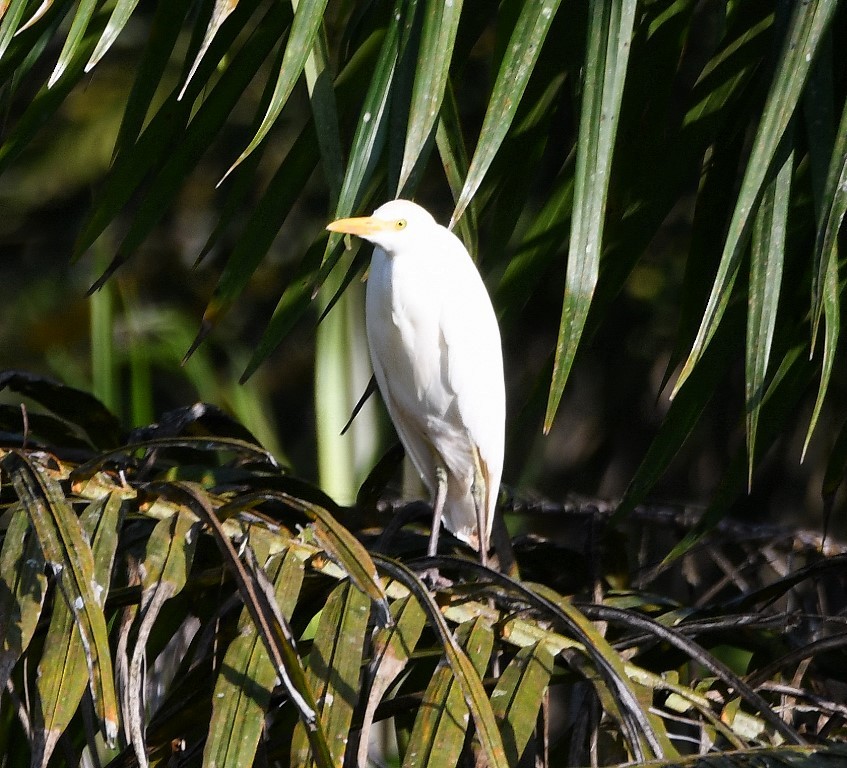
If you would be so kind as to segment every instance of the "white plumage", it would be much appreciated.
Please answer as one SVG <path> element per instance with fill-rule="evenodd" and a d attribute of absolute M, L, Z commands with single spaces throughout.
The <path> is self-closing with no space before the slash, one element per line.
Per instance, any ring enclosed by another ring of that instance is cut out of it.
<path fill-rule="evenodd" d="M 432 496 L 435 515 L 430 551 L 434 553 L 440 509 L 447 529 L 485 556 L 489 543 L 503 463 L 505 416 L 505 392 L 500 334 L 491 301 L 480 276 L 466 249 L 454 234 L 436 222 L 426 210 L 410 201 L 396 200 L 383 205 L 369 217 L 337 220 L 328 226 L 329 230 L 358 235 L 375 244 L 366 292 L 366 322 L 371 361 L 379 388 L 401 441 Z M 483 545 L 480 549 L 480 525 Z"/>

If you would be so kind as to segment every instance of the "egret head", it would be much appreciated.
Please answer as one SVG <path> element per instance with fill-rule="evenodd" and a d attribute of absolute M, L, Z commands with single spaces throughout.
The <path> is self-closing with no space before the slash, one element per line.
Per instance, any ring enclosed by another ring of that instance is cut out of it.
<path fill-rule="evenodd" d="M 426 239 L 427 231 L 437 225 L 432 216 L 422 207 L 408 200 L 398 199 L 386 203 L 379 207 L 371 216 L 341 219 L 327 225 L 327 230 L 360 236 L 391 254 L 395 254 L 410 243 Z"/>

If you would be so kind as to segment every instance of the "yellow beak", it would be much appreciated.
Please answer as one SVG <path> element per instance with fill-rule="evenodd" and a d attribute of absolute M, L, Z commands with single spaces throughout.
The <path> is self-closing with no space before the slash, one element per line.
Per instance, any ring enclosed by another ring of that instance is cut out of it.
<path fill-rule="evenodd" d="M 326 229 L 330 231 L 366 237 L 392 228 L 392 222 L 387 221 L 370 216 L 366 217 L 345 218 L 337 220 L 327 225 Z"/>

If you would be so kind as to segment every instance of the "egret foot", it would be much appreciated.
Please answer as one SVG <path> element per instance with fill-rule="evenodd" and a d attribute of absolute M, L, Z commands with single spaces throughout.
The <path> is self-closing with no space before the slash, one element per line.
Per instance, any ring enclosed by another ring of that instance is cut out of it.
<path fill-rule="evenodd" d="M 453 581 L 441 575 L 438 569 L 434 567 L 424 571 L 419 576 L 429 591 L 432 592 L 442 589 L 448 588 L 453 585 Z"/>

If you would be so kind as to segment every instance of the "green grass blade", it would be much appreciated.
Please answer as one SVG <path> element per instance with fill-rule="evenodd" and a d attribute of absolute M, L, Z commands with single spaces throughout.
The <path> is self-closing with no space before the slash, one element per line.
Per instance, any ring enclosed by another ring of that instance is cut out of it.
<path fill-rule="evenodd" d="M 85 72 L 91 71 L 110 48 L 128 21 L 139 0 L 118 0 L 114 8 L 104 31 L 99 40 L 85 68 Z"/>
<path fill-rule="evenodd" d="M 602 246 L 606 204 L 616 132 L 627 67 L 636 7 L 634 0 L 616 3 L 594 0 L 590 3 L 587 51 L 584 66 L 584 80 L 575 174 L 574 205 L 562 313 L 557 343 L 553 374 L 544 425 L 545 434 L 550 431 L 579 343 L 597 283 Z"/>
<path fill-rule="evenodd" d="M 220 240 L 223 234 L 231 229 L 234 222 L 243 217 L 244 207 L 254 208 L 248 201 L 255 193 L 257 174 L 264 157 L 266 145 L 262 144 L 231 174 L 225 189 L 225 200 L 219 209 L 216 222 L 195 260 L 194 265 L 196 269 Z M 255 124 L 250 126 L 250 131 L 256 130 L 269 105 L 274 83 L 267 81 L 258 104 L 255 116 Z M 276 58 L 281 59 L 284 52 L 279 50 Z M 192 353 L 201 339 L 198 335 L 198 340 L 192 347 Z M 279 61 L 274 61 L 274 68 L 278 67 Z M 236 248 L 243 238 L 238 237 Z M 290 160 L 290 152 L 283 161 Z"/>
<path fill-rule="evenodd" d="M 2 17 L 0 21 L 0 60 L 2 58 L 18 29 L 21 20 L 28 4 L 28 0 L 12 0 Z"/>
<path fill-rule="evenodd" d="M 449 77 L 445 89 L 445 93 L 436 130 L 436 143 L 443 168 L 455 202 L 458 201 L 463 184 L 463 179 L 467 177 L 469 162 L 463 136 L 458 106 Z M 472 199 L 459 222 L 459 233 L 463 242 L 474 259 L 478 259 L 478 230 L 476 206 Z"/>
<path fill-rule="evenodd" d="M 73 615 L 66 605 L 60 601 L 54 607 L 45 642 L 45 650 L 39 662 L 33 718 L 33 765 L 46 766 L 59 738 L 68 726 L 79 705 L 88 683 L 84 649 Z M 108 593 L 121 523 L 121 498 L 115 494 L 110 494 L 88 505 L 81 518 L 84 534 L 91 544 L 100 596 L 99 605 L 103 607 Z"/>
<path fill-rule="evenodd" d="M 0 171 L 4 170 L 23 150 L 32 140 L 40 130 L 50 122 L 65 102 L 69 94 L 77 84 L 82 72 L 84 61 L 94 46 L 96 37 L 96 29 L 103 17 L 98 17 L 90 34 L 82 38 L 74 47 L 74 54 L 68 61 L 61 77 L 51 86 L 43 86 L 34 98 L 29 99 L 25 110 L 0 146 Z"/>
<path fill-rule="evenodd" d="M 535 728 L 540 707 L 554 669 L 553 653 L 542 641 L 520 649 L 500 676 L 491 697 L 494 714 L 500 723 L 507 760 L 510 765 L 517 765 L 524 750 Z"/>
<path fill-rule="evenodd" d="M 691 245 L 685 263 L 685 269 L 680 293 L 680 313 L 674 346 L 667 365 L 660 389 L 664 389 L 679 366 L 685 359 L 695 338 L 702 318 L 701 309 L 707 302 L 711 283 L 717 270 L 724 235 L 730 214 L 726 211 L 725 192 L 727 185 L 734 185 L 743 149 L 743 137 L 719 133 L 715 139 L 714 148 L 707 160 L 702 164 L 691 230 Z"/>
<path fill-rule="evenodd" d="M 53 1 L 55 0 L 42 0 L 32 15 L 22 27 L 17 31 L 20 32 L 29 29 L 34 26 L 47 16 L 49 11 L 59 5 Z M 64 3 L 63 5 L 65 9 L 69 10 L 72 3 Z"/>
<path fill-rule="evenodd" d="M 364 473 L 370 468 L 375 457 L 380 432 L 374 402 L 351 423 L 352 432 L 346 437 L 340 433 L 360 395 L 372 375 L 364 326 L 365 308 L 365 285 L 354 278 L 361 273 L 359 258 L 345 258 L 328 277 L 318 294 L 317 301 L 322 310 L 315 341 L 314 382 L 318 468 L 321 488 L 338 501 L 346 505 L 354 501 Z M 343 268 L 349 260 L 351 267 L 344 272 Z M 337 299 L 337 307 L 330 312 Z"/>
<path fill-rule="evenodd" d="M 825 321 L 825 331 L 822 370 L 818 393 L 801 455 L 805 456 L 813 432 L 817 424 L 832 372 L 840 333 L 840 308 L 837 237 L 847 208 L 847 105 L 845 103 L 834 140 L 829 136 L 817 136 L 810 140 L 813 182 L 815 189 L 816 217 L 818 222 L 813 265 L 812 337 L 811 350 L 814 354 L 821 314 Z M 825 151 L 832 146 L 829 163 L 824 179 L 821 169 Z M 820 124 L 816 113 L 807 119 L 810 133 Z M 821 94 L 823 99 L 831 99 L 831 80 L 825 93 Z"/>
<path fill-rule="evenodd" d="M 135 213 L 129 230 L 120 244 L 110 264 L 91 289 L 96 290 L 124 263 L 131 257 L 165 213 L 182 188 L 182 183 L 208 149 L 210 138 L 219 132 L 263 61 L 272 51 L 277 39 L 277 23 L 284 24 L 285 12 L 274 13 L 279 6 L 274 6 L 265 20 L 238 53 L 192 118 L 178 145 L 169 152 L 167 159 L 150 184 L 142 202 Z"/>
<path fill-rule="evenodd" d="M 391 608 L 392 624 L 375 630 L 372 645 L 373 649 L 369 672 L 366 678 L 371 681 L 367 692 L 368 698 L 360 733 L 357 765 L 367 765 L 370 742 L 369 736 L 377 708 L 394 681 L 406 667 L 425 626 L 425 614 L 416 600 L 410 596 L 393 601 Z"/>
<path fill-rule="evenodd" d="M 396 70 L 391 83 L 391 92 L 389 96 L 386 159 L 387 172 L 386 195 L 388 199 L 400 196 L 399 178 L 408 127 L 411 102 L 419 56 L 419 46 L 423 22 L 422 17 L 425 0 L 408 0 L 402 3 L 395 3 L 394 10 L 395 18 L 400 24 L 397 51 Z M 407 190 L 404 194 L 411 194 L 411 190 Z"/>
<path fill-rule="evenodd" d="M 204 765 L 253 766 L 257 746 L 264 727 L 264 720 L 277 679 L 276 672 L 248 611 L 245 607 L 239 620 L 238 635 L 228 647 L 215 685 L 211 723 L 204 751 Z M 274 559 L 267 567 L 274 586 L 274 593 L 282 614 L 290 620 L 298 598 L 304 577 L 304 563 L 291 549 L 282 556 Z"/>
<path fill-rule="evenodd" d="M 172 148 L 177 146 L 186 129 L 194 103 L 220 60 L 235 42 L 239 26 L 249 18 L 249 10 L 244 3 L 245 10 L 237 9 L 234 15 L 243 13 L 217 35 L 207 56 L 201 64 L 201 72 L 192 82 L 185 97 L 178 101 L 174 90 L 165 100 L 136 142 L 132 136 L 145 115 L 141 107 L 134 113 L 133 126 L 123 125 L 119 133 L 118 151 L 110 173 L 101 187 L 74 245 L 73 260 L 78 259 L 93 243 L 120 212 L 148 175 L 160 168 L 171 155 Z M 283 27 L 289 15 L 282 6 L 274 6 L 263 19 L 265 25 L 279 24 Z M 167 16 L 161 20 L 163 24 L 177 23 L 177 17 Z M 243 61 L 240 50 L 230 65 Z M 157 48 L 149 53 L 151 58 L 158 52 Z"/>
<path fill-rule="evenodd" d="M 97 584 L 92 550 L 83 534 L 80 522 L 66 498 L 59 483 L 41 466 L 20 453 L 13 452 L 4 457 L 3 464 L 12 479 L 12 484 L 31 519 L 47 563 L 53 568 L 63 596 L 73 614 L 86 652 L 85 658 L 89 673 L 90 687 L 95 708 L 107 741 L 111 744 L 117 736 L 118 716 L 106 622 L 95 588 Z"/>
<path fill-rule="evenodd" d="M 385 142 L 387 101 L 396 65 L 399 27 L 396 11 L 385 34 L 360 115 L 336 210 L 336 218 L 347 216 L 363 201 L 364 191 L 372 177 Z M 342 237 L 334 234 L 330 239 L 322 235 L 305 254 L 297 274 L 284 290 L 268 326 L 241 379 L 245 382 L 280 342 L 311 305 L 313 297 L 341 256 Z"/>
<path fill-rule="evenodd" d="M 721 347 L 731 343 L 731 339 L 742 333 L 743 318 L 739 307 L 732 310 L 716 335 L 716 343 L 706 350 L 702 365 L 698 366 L 688 387 L 673 400 L 658 431 L 628 486 L 613 516 L 616 521 L 625 518 L 646 496 L 669 465 L 689 436 L 701 417 L 730 363 L 728 356 L 721 353 Z"/>
<path fill-rule="evenodd" d="M 343 156 L 336 98 L 332 82 L 329 45 L 324 30 L 321 26 L 315 37 L 315 43 L 305 65 L 305 71 L 313 117 L 316 127 L 325 179 L 330 191 L 330 208 L 334 207 L 338 199 L 343 178 Z"/>
<path fill-rule="evenodd" d="M 47 89 L 52 88 L 65 72 L 73 59 L 77 57 L 80 51 L 84 37 L 97 6 L 97 0 L 81 0 L 78 6 L 69 31 L 67 38 L 60 54 L 59 59 L 47 83 Z"/>
<path fill-rule="evenodd" d="M 415 768 L 422 766 L 440 767 L 459 765 L 468 726 L 468 708 L 463 697 L 462 690 L 446 660 L 442 660 L 437 667 L 423 695 L 423 699 L 416 716 L 403 764 L 404 768 Z M 484 675 L 493 647 L 493 632 L 481 617 L 461 624 L 456 631 L 456 640 L 466 653 L 478 675 Z"/>
<path fill-rule="evenodd" d="M 350 727 L 361 687 L 360 676 L 370 605 L 369 598 L 349 582 L 343 582 L 332 591 L 323 607 L 309 659 L 307 679 L 318 703 L 321 719 L 329 744 L 334 766 L 341 766 L 344 761 Z M 291 766 L 304 766 L 309 764 L 309 745 L 302 724 L 298 724 L 293 736 L 291 750 Z"/>
<path fill-rule="evenodd" d="M 335 214 L 336 218 L 348 216 L 361 204 L 364 191 L 371 179 L 385 143 L 388 101 L 396 71 L 403 2 L 398 0 L 392 13 L 373 72 L 356 127 L 352 146 Z M 328 254 L 341 239 L 341 235 L 333 234 L 326 249 Z"/>
<path fill-rule="evenodd" d="M 90 298 L 90 313 L 89 330 L 91 353 L 92 387 L 94 396 L 113 413 L 120 413 L 119 384 L 115 357 L 114 338 L 114 309 L 115 291 L 112 286 L 106 286 L 104 290 L 99 292 Z M 108 265 L 107 247 L 98 242 L 95 259 L 95 271 L 98 273 Z"/>
<path fill-rule="evenodd" d="M 173 2 L 157 4 L 151 23 L 148 42 L 135 69 L 136 73 L 123 115 L 113 154 L 113 160 L 121 155 L 128 147 L 136 142 L 143 126 L 155 94 L 160 86 L 163 75 L 167 69 L 175 45 L 178 40 L 187 9 L 187 0 L 174 0 Z"/>
<path fill-rule="evenodd" d="M 536 285 L 542 280 L 547 264 L 563 247 L 568 238 L 574 188 L 573 174 L 566 171 L 560 175 L 541 209 L 530 221 L 515 250 L 495 291 L 494 304 L 501 309 L 501 324 L 507 328 L 523 310 Z"/>
<path fill-rule="evenodd" d="M 509 129 L 561 0 L 528 0 L 524 4 L 511 36 L 506 54 L 501 63 L 480 132 L 480 139 L 475 150 L 467 176 L 450 222 L 451 229 L 462 215 L 476 193 Z"/>
<path fill-rule="evenodd" d="M 319 476 L 322 487 L 333 497 L 349 502 L 355 498 L 356 480 L 358 465 L 369 460 L 367 447 L 356 440 L 344 440 L 337 427 L 346 417 L 352 395 L 349 391 L 360 389 L 359 381 L 365 374 L 355 349 L 364 343 L 361 319 L 363 290 L 346 292 L 339 312 L 323 319 L 318 328 L 315 344 L 315 374 L 316 430 Z M 337 206 L 344 175 L 344 163 L 335 91 L 333 87 L 328 40 L 322 27 L 315 38 L 315 44 L 306 62 L 305 73 L 324 175 L 329 188 L 330 208 Z M 337 271 L 318 293 L 318 303 L 325 306 L 331 298 L 338 278 Z M 368 424 L 357 424 L 357 431 L 368 430 Z M 355 319 L 350 323 L 350 313 L 356 311 Z M 376 432 L 370 424 L 371 439 Z"/>
<path fill-rule="evenodd" d="M 297 5 L 290 34 L 272 98 L 267 113 L 254 137 L 227 173 L 231 171 L 247 157 L 265 137 L 282 110 L 303 70 L 314 44 L 328 0 L 301 0 Z"/>
<path fill-rule="evenodd" d="M 777 314 L 785 256 L 786 236 L 793 169 L 793 151 L 788 151 L 775 178 L 770 182 L 765 190 L 753 225 L 748 306 L 745 378 L 745 406 L 748 462 L 748 489 L 752 484 L 752 477 L 755 460 L 756 436 Z"/>
<path fill-rule="evenodd" d="M 573 181 L 572 147 L 559 146 L 555 123 L 559 101 L 565 97 L 563 91 L 568 81 L 560 65 L 553 67 L 547 58 L 543 58 L 539 63 L 519 106 L 509 133 L 498 152 L 484 181 L 460 220 L 459 225 L 474 207 L 487 212 L 487 244 L 485 260 L 495 265 L 502 261 L 508 265 L 512 254 L 509 244 L 516 239 L 514 235 L 524 229 L 538 212 L 533 200 L 539 175 L 549 176 L 555 167 L 559 166 L 559 175 L 568 174 Z M 545 207 L 548 194 L 553 194 L 559 185 L 552 180 L 537 204 Z M 571 209 L 569 204 L 562 217 L 569 226 Z M 568 233 L 566 229 L 561 248 L 566 246 Z M 556 65 L 564 63 L 555 60 Z"/>
<path fill-rule="evenodd" d="M 202 60 L 210 47 L 212 42 L 223 24 L 236 9 L 239 0 L 215 0 L 215 4 L 202 41 L 183 85 L 179 93 L 178 99 L 182 98 L 199 67 Z"/>
<path fill-rule="evenodd" d="M 729 300 L 752 223 L 752 218 L 778 148 L 803 91 L 814 59 L 837 6 L 836 0 L 819 0 L 795 6 L 787 36 L 778 60 L 731 220 L 718 271 L 695 341 L 671 395 L 676 395 L 701 357 L 723 315 Z"/>
<path fill-rule="evenodd" d="M 311 121 L 305 126 L 277 170 L 252 212 L 233 250 L 226 263 L 204 314 L 201 329 L 189 353 L 193 351 L 211 329 L 220 321 L 243 291 L 279 232 L 280 226 L 301 194 L 302 190 L 315 168 L 319 158 L 319 147 L 314 125 Z"/>
<path fill-rule="evenodd" d="M 758 433 L 762 443 L 767 445 L 775 440 L 787 423 L 796 418 L 797 404 L 814 376 L 814 368 L 804 359 L 805 345 L 798 344 L 787 351 L 775 373 L 763 399 L 766 416 L 759 424 Z M 694 546 L 721 521 L 730 505 L 743 491 L 747 473 L 747 463 L 745 453 L 739 452 L 732 460 L 701 519 L 696 524 L 665 558 L 663 562 L 668 563 L 681 556 Z M 698 371 L 709 365 L 705 363 L 698 367 Z"/>
<path fill-rule="evenodd" d="M 127 203 L 147 175 L 163 158 L 163 148 L 173 144 L 184 129 L 190 115 L 191 105 L 186 101 L 165 103 L 158 111 L 134 145 L 124 145 L 115 160 L 111 170 L 90 208 L 74 246 L 73 260 L 77 260 L 91 246 Z"/>
<path fill-rule="evenodd" d="M 831 376 L 834 367 L 840 333 L 840 293 L 836 250 L 834 249 L 825 274 L 823 290 L 823 307 L 825 319 L 825 326 L 823 359 L 818 391 L 806 435 L 800 461 L 804 459 L 813 433 L 817 425 L 828 389 Z"/>
<path fill-rule="evenodd" d="M 474 722 L 484 758 L 489 768 L 506 768 L 507 763 L 501 737 L 487 696 L 479 675 L 468 657 L 460 647 L 447 626 L 446 622 L 432 596 L 417 576 L 402 564 L 376 554 L 373 559 L 383 571 L 406 586 L 427 614 L 431 627 L 436 631 L 441 646 L 454 676 L 459 685 Z"/>
<path fill-rule="evenodd" d="M 427 145 L 431 143 L 444 96 L 450 65 L 463 4 L 461 0 L 445 3 L 440 0 L 429 0 L 424 10 L 423 25 L 415 75 L 398 186 L 404 197 L 407 184 L 420 172 L 419 161 L 425 157 Z"/>
<path fill-rule="evenodd" d="M 0 552 L 0 619 L 0 685 L 5 689 L 11 673 L 18 660 L 27 648 L 36 630 L 47 591 L 47 579 L 44 572 L 45 560 L 36 532 L 30 529 L 30 520 L 24 508 L 19 507 L 10 516 Z"/>
<path fill-rule="evenodd" d="M 260 341 L 240 379 L 241 384 L 248 380 L 261 364 L 279 344 L 309 308 L 312 302 L 312 285 L 318 272 L 325 249 L 326 237 L 322 236 L 308 249 L 296 273 L 284 291 L 277 305 Z"/>

